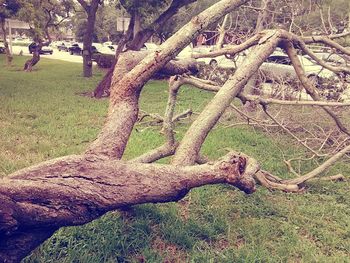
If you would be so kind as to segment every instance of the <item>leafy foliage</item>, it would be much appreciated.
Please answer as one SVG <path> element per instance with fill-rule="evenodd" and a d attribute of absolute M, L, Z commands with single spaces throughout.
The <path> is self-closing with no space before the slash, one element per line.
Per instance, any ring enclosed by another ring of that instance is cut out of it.
<path fill-rule="evenodd" d="M 27 1 L 23 1 L 20 9 L 18 13 L 18 17 L 23 21 L 29 23 L 30 27 L 30 34 L 36 42 L 42 41 L 46 38 L 50 40 L 49 29 L 52 28 L 56 28 L 68 17 L 70 12 L 73 5 L 72 0 L 61 0 L 63 1 L 55 0 L 29 0 Z"/>
<path fill-rule="evenodd" d="M 17 13 L 21 6 L 21 4 L 20 0 L 0 0 L 0 19 L 3 19 L 8 18 L 13 16 Z"/>

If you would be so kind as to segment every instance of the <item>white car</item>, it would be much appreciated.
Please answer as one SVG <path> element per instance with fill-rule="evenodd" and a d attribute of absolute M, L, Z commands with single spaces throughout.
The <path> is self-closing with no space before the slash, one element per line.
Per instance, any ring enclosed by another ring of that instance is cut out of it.
<path fill-rule="evenodd" d="M 103 54 L 115 55 L 115 51 L 116 52 L 114 47 L 109 45 L 110 46 L 105 46 L 98 48 L 98 52 L 99 52 Z"/>
<path fill-rule="evenodd" d="M 101 44 L 104 46 L 111 46 L 112 44 L 112 42 L 110 41 L 108 41 Z"/>
<path fill-rule="evenodd" d="M 154 43 L 145 43 L 141 49 L 141 50 L 146 51 L 144 50 L 153 51 L 159 48 L 159 45 L 158 45 Z"/>
<path fill-rule="evenodd" d="M 3 41 L 0 41 L 0 54 L 5 53 L 5 47 Z"/>
<path fill-rule="evenodd" d="M 245 54 L 239 54 L 230 59 L 230 57 L 223 55 L 211 58 L 201 58 L 195 59 L 199 62 L 203 62 L 215 68 L 237 68 L 240 63 L 245 59 Z M 217 48 L 214 46 L 199 46 L 195 48 L 193 48 L 192 54 L 198 54 L 211 52 L 215 50 Z"/>
<path fill-rule="evenodd" d="M 267 82 L 288 82 L 293 81 L 298 79 L 297 75 L 291 62 L 289 58 L 286 54 L 282 53 L 274 53 L 260 66 L 260 71 Z M 299 59 L 307 77 L 315 83 L 319 83 L 323 79 L 329 79 L 336 76 L 334 73 L 329 70 L 324 68 L 313 61 L 310 57 L 306 56 L 298 56 Z"/>

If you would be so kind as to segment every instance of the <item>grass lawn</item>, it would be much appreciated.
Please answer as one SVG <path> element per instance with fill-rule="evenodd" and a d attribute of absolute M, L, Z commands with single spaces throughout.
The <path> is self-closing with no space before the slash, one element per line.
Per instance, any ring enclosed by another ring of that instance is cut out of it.
<path fill-rule="evenodd" d="M 62 228 L 23 262 L 80 262 L 87 263 L 110 262 L 298 262 L 350 262 L 350 182 L 341 183 L 323 182 L 310 183 L 306 192 L 302 194 L 289 194 L 278 192 L 270 192 L 260 186 L 255 194 L 247 195 L 226 185 L 208 186 L 192 190 L 188 210 L 188 220 L 182 220 L 182 211 L 177 203 L 140 205 L 134 207 L 129 213 L 121 215 L 117 212 L 112 212 L 84 226 Z M 43 58 L 32 73 L 21 72 L 26 57 L 15 57 L 13 68 L 6 68 L 3 62 L 0 66 L 0 177 L 4 176 L 19 169 L 41 161 L 68 154 L 81 153 L 96 136 L 105 119 L 108 105 L 108 100 L 96 100 L 76 94 L 93 89 L 104 72 L 97 71 L 92 79 L 81 78 L 82 65 Z M 264 168 L 282 177 L 288 177 L 279 149 L 285 147 L 290 153 L 303 152 L 300 148 L 290 145 L 288 141 L 275 141 L 261 132 L 248 127 L 223 128 L 219 126 L 211 133 L 203 147 L 203 153 L 213 159 L 225 154 L 226 147 L 240 150 L 257 158 Z M 128 159 L 161 144 L 163 140 L 158 127 L 135 126 L 124 158 Z M 163 81 L 149 81 L 142 94 L 141 108 L 152 113 L 163 113 L 167 95 L 167 84 Z M 177 108 L 179 112 L 188 108 L 200 111 L 213 94 L 184 87 L 180 92 L 180 100 Z M 350 169 L 349 161 L 344 161 L 331 170 L 329 174 L 340 172 L 347 176 Z M 177 137 L 182 136 L 189 124 L 183 123 L 177 127 Z M 305 172 L 315 164 L 311 163 L 304 166 Z M 0 61 L 6 61 L 4 56 L 0 54 Z"/>

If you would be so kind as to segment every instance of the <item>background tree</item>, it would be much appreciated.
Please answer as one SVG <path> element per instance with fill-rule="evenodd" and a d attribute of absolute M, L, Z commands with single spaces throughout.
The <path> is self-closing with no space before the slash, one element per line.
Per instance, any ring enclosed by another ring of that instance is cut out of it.
<path fill-rule="evenodd" d="M 96 88 L 94 92 L 94 97 L 100 98 L 107 92 L 108 94 L 110 88 L 113 70 L 118 61 L 119 53 L 124 50 L 124 46 L 126 47 L 125 51 L 130 50 L 138 51 L 142 48 L 145 42 L 149 40 L 154 33 L 160 31 L 163 26 L 179 11 L 179 9 L 196 1 L 197 0 L 185 0 L 161 1 L 161 2 L 153 0 L 141 1 L 127 0 L 119 1 L 120 6 L 124 8 L 130 15 L 130 23 L 129 28 L 120 41 L 116 53 L 116 58 L 114 64 Z"/>
<path fill-rule="evenodd" d="M 7 41 L 7 35 L 5 25 L 5 20 L 8 18 L 14 17 L 20 8 L 20 1 L 14 0 L 0 0 L 0 24 L 3 34 L 3 38 L 5 50 L 6 58 L 7 65 L 10 66 L 13 58 Z"/>
<path fill-rule="evenodd" d="M 113 1 L 109 1 L 100 6 L 97 11 L 95 24 L 94 29 L 93 38 L 93 42 L 102 42 L 111 41 L 115 43 L 118 42 L 123 34 L 123 32 L 118 32 L 116 26 L 118 17 L 129 16 L 123 9 L 118 9 Z M 77 41 L 82 42 L 86 31 L 87 25 L 87 16 L 84 10 L 77 8 L 72 18 L 71 24 Z"/>
<path fill-rule="evenodd" d="M 95 28 L 96 14 L 99 7 L 99 6 L 103 4 L 103 0 L 94 0 L 88 1 L 82 0 L 78 0 L 79 3 L 82 7 L 86 13 L 86 18 L 87 16 L 85 27 L 85 31 L 83 39 L 83 75 L 85 77 L 91 77 L 92 75 L 92 45 L 94 32 Z"/>
<path fill-rule="evenodd" d="M 27 22 L 30 25 L 29 34 L 33 39 L 33 41 L 37 44 L 31 59 L 27 60 L 24 66 L 24 71 L 31 71 L 34 65 L 36 65 L 40 60 L 40 52 L 43 46 L 51 43 L 50 29 L 57 27 L 66 19 L 69 17 L 69 13 L 71 9 L 72 5 L 71 0 L 64 0 L 60 1 L 56 0 L 31 0 L 27 1 L 24 1 L 18 13 L 18 17 L 23 21 Z"/>

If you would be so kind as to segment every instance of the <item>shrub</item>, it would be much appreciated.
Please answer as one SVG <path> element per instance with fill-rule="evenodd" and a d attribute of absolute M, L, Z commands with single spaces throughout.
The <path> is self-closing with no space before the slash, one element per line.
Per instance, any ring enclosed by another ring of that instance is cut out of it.
<path fill-rule="evenodd" d="M 111 68 L 114 62 L 115 58 L 115 56 L 114 55 L 106 54 L 93 54 L 93 58 L 92 56 L 93 61 L 96 61 L 99 67 L 102 68 Z"/>

